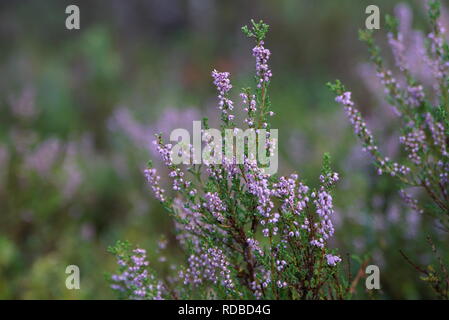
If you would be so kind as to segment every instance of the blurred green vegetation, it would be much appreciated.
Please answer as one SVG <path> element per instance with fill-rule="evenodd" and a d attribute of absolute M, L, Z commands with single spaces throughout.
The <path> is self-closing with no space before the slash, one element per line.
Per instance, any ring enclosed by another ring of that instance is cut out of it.
<path fill-rule="evenodd" d="M 150 259 L 160 270 L 167 271 L 169 263 L 180 261 L 170 220 L 146 187 L 141 172 L 151 152 L 137 145 L 123 132 L 111 130 L 110 122 L 118 108 L 126 108 L 139 124 L 154 126 L 168 107 L 181 111 L 191 107 L 201 114 L 218 115 L 210 73 L 215 68 L 231 72 L 234 88 L 238 89 L 251 81 L 254 67 L 251 55 L 251 43 L 241 34 L 240 27 L 252 19 L 263 19 L 271 25 L 266 47 L 271 50 L 273 76 L 271 96 L 275 113 L 273 128 L 280 128 L 280 173 L 295 170 L 309 181 L 318 181 L 322 153 L 329 151 L 342 178 L 336 197 L 338 216 L 336 246 L 345 257 L 346 252 L 360 256 L 352 262 L 353 273 L 364 259 L 381 266 L 382 290 L 372 295 L 360 286 L 356 298 L 428 298 L 433 296 L 397 251 L 402 249 L 423 263 L 430 259 L 424 236 L 435 233 L 430 221 L 423 221 L 416 236 L 409 237 L 405 222 L 407 210 L 398 200 L 391 180 L 376 175 L 367 157 L 363 156 L 342 111 L 335 103 L 324 83 L 337 78 L 343 79 L 354 91 L 364 113 L 371 117 L 381 113 L 379 105 L 364 85 L 355 66 L 367 60 L 365 49 L 357 39 L 357 30 L 364 27 L 366 5 L 378 4 L 382 14 L 391 13 L 398 1 L 310 0 L 252 1 L 201 1 L 197 0 L 109 1 L 23 0 L 25 1 L 0 1 L 0 298 L 17 299 L 99 299 L 115 297 L 103 275 L 115 269 L 113 257 L 107 254 L 106 248 L 120 238 L 148 249 Z M 26 162 L 48 139 L 57 139 L 58 147 L 48 173 L 43 175 L 41 169 L 49 160 L 50 151 L 43 151 L 37 166 Z M 65 29 L 65 7 L 71 3 L 79 5 L 81 12 L 81 29 L 73 32 Z M 65 267 L 71 264 L 79 265 L 81 272 L 81 290 L 70 291 L 65 288 Z M 157 242 L 163 234 L 169 241 L 168 262 L 158 262 Z M 424 13 L 414 1 L 416 26 L 422 26 Z M 387 217 L 393 209 L 400 215 L 396 223 L 387 222 Z M 32 107 L 33 116 L 16 110 L 21 104 Z M 144 140 L 152 141 L 151 133 Z"/>

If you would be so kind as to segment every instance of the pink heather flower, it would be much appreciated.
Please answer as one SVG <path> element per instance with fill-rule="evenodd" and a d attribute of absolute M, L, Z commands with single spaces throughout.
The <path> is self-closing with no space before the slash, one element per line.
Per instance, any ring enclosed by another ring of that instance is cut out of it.
<path fill-rule="evenodd" d="M 263 251 L 261 249 L 257 240 L 250 238 L 248 238 L 247 241 L 248 246 L 250 247 L 251 251 L 256 252 L 260 255 L 262 256 L 263 255 Z"/>
<path fill-rule="evenodd" d="M 418 204 L 418 201 L 410 196 L 405 190 L 401 189 L 399 192 L 401 197 L 403 200 L 407 205 L 410 208 L 415 212 L 422 214 L 424 212 L 423 209 L 420 208 Z"/>
<path fill-rule="evenodd" d="M 353 106 L 354 104 L 351 98 L 351 92 L 345 92 L 341 95 L 336 97 L 335 100 L 336 102 L 341 104 L 344 105 L 349 106 Z"/>
<path fill-rule="evenodd" d="M 327 254 L 326 257 L 328 265 L 333 266 L 334 266 L 339 262 L 341 261 L 341 258 L 337 256 L 331 254 Z"/>
<path fill-rule="evenodd" d="M 250 96 L 244 93 L 241 93 L 240 96 L 242 99 L 243 106 L 243 110 L 248 114 L 248 117 L 244 120 L 247 125 L 251 128 L 254 127 L 255 121 L 254 115 L 257 110 L 256 96 L 252 95 Z"/>
<path fill-rule="evenodd" d="M 256 73 L 259 78 L 259 82 L 257 86 L 260 88 L 263 84 L 269 82 L 270 78 L 272 77 L 272 73 L 270 69 L 269 70 L 268 61 L 269 59 L 271 54 L 269 49 L 264 48 L 264 43 L 262 40 L 257 46 L 253 48 L 253 55 L 256 59 Z"/>
<path fill-rule="evenodd" d="M 441 154 L 445 157 L 449 157 L 449 155 L 446 144 L 446 139 L 444 126 L 440 123 L 435 121 L 431 114 L 427 112 L 426 116 L 426 120 L 427 126 L 429 129 L 431 133 L 433 140 L 435 146 L 440 148 Z"/>
<path fill-rule="evenodd" d="M 229 79 L 230 73 L 228 72 L 218 72 L 215 68 L 212 72 L 212 76 L 214 80 L 213 82 L 216 87 L 218 92 L 220 96 L 223 96 L 229 92 L 232 87 L 232 86 Z"/>
<path fill-rule="evenodd" d="M 421 163 L 421 157 L 419 154 L 420 151 L 426 151 L 428 147 L 426 143 L 426 136 L 424 131 L 420 129 L 415 129 L 411 132 L 410 132 L 405 136 L 401 136 L 399 139 L 404 146 L 408 154 L 409 159 L 413 162 L 418 165 Z"/>
<path fill-rule="evenodd" d="M 214 193 L 209 192 L 205 194 L 205 197 L 206 201 L 203 205 L 219 222 L 223 223 L 225 219 L 224 218 L 223 214 L 226 210 L 226 206 L 225 205 L 216 192 Z"/>
<path fill-rule="evenodd" d="M 392 32 L 388 33 L 388 40 L 393 53 L 394 58 L 397 66 L 401 71 L 403 71 L 407 69 L 407 67 L 405 59 L 405 47 L 402 33 L 398 33 L 396 37 L 395 37 Z"/>
<path fill-rule="evenodd" d="M 234 105 L 232 100 L 231 100 L 226 96 L 232 87 L 229 77 L 230 76 L 229 72 L 219 72 L 216 70 L 212 71 L 213 82 L 218 92 L 219 108 L 222 112 L 223 116 L 224 114 L 228 120 L 232 120 L 233 116 L 228 114 L 228 112 L 233 110 Z M 231 119 L 228 117 L 231 116 Z"/>
<path fill-rule="evenodd" d="M 322 239 L 326 240 L 334 234 L 334 228 L 330 217 L 334 214 L 332 196 L 322 187 L 318 193 L 314 203 L 316 207 L 316 211 L 318 215 L 323 219 L 314 227 L 318 228 L 318 232 L 323 237 L 319 239 L 319 243 L 322 243 Z"/>
<path fill-rule="evenodd" d="M 113 283 L 110 288 L 119 291 L 127 291 L 131 292 L 131 296 L 129 298 L 138 300 L 146 298 L 151 298 L 155 300 L 161 300 L 165 289 L 160 281 L 155 280 L 154 276 L 149 273 L 147 269 L 149 263 L 146 259 L 146 251 L 143 249 L 135 249 L 128 262 L 119 257 L 118 264 L 125 268 L 122 273 L 111 276 Z"/>
<path fill-rule="evenodd" d="M 406 101 L 409 106 L 413 107 L 417 107 L 421 105 L 424 100 L 425 96 L 423 86 L 421 85 L 417 85 L 419 86 L 408 86 L 407 89 L 407 94 Z"/>
<path fill-rule="evenodd" d="M 339 180 L 339 176 L 338 173 L 334 172 L 333 173 L 329 173 L 325 176 L 322 175 L 321 174 L 319 178 L 321 183 L 323 184 L 330 185 L 328 186 L 336 184 Z"/>
<path fill-rule="evenodd" d="M 163 189 L 159 186 L 160 176 L 157 175 L 157 172 L 155 168 L 149 168 L 151 169 L 146 169 L 144 170 L 144 174 L 148 183 L 149 183 L 155 196 L 159 201 L 163 202 L 166 200 L 164 195 L 165 191 L 164 189 Z"/>
<path fill-rule="evenodd" d="M 388 173 L 392 176 L 401 175 L 406 175 L 411 172 L 409 167 L 390 161 L 388 157 L 382 158 L 378 150 L 378 146 L 375 144 L 374 139 L 371 133 L 362 117 L 361 113 L 354 107 L 351 98 L 350 92 L 345 92 L 344 94 L 336 97 L 336 101 L 344 105 L 345 112 L 351 124 L 353 125 L 354 131 L 359 138 L 363 141 L 364 145 L 363 150 L 369 152 L 379 167 L 378 170 L 378 174 Z"/>
<path fill-rule="evenodd" d="M 444 41 L 443 36 L 445 33 L 445 29 L 442 25 L 440 21 L 437 21 L 436 32 L 432 32 L 427 35 L 430 40 L 430 48 L 435 60 L 433 61 L 432 65 L 434 73 L 436 79 L 440 80 L 441 79 L 445 79 L 449 70 L 449 63 L 445 62 L 443 57 L 444 55 Z"/>
<path fill-rule="evenodd" d="M 188 262 L 189 266 L 186 270 L 181 272 L 180 275 L 184 280 L 184 284 L 200 285 L 205 281 L 209 281 L 215 284 L 221 283 L 226 288 L 231 290 L 235 287 L 231 277 L 231 272 L 229 268 L 230 265 L 222 250 L 217 248 L 209 248 L 205 251 L 199 251 L 198 254 L 193 254 L 189 257 Z"/>

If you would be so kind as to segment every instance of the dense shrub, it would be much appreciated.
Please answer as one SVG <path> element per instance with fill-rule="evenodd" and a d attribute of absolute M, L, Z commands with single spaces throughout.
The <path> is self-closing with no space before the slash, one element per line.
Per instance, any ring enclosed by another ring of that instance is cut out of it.
<path fill-rule="evenodd" d="M 173 145 L 164 143 L 160 134 L 155 142 L 172 181 L 172 191 L 167 191 L 160 184 L 161 179 L 155 168 L 151 166 L 145 170 L 145 175 L 154 194 L 173 218 L 177 236 L 185 256 L 185 264 L 174 268 L 172 276 L 160 279 L 147 260 L 145 250 L 138 248 L 134 249 L 127 242 L 120 242 L 110 250 L 118 258 L 119 272 L 111 277 L 112 288 L 118 291 L 122 297 L 140 299 L 221 298 L 256 299 L 329 299 L 346 298 L 349 292 L 348 282 L 340 276 L 341 259 L 327 244 L 335 231 L 331 219 L 334 212 L 332 190 L 339 176 L 330 169 L 330 157 L 325 154 L 319 186 L 315 188 L 307 185 L 296 173 L 286 176 L 269 175 L 250 149 L 246 150 L 243 163 L 238 162 L 235 155 L 223 158 L 221 164 L 213 164 L 203 157 L 203 164 L 177 165 L 173 163 Z M 252 27 L 243 27 L 243 32 L 257 43 L 252 52 L 256 60 L 255 88 L 243 88 L 241 95 L 243 111 L 247 114 L 245 121 L 247 127 L 257 130 L 270 129 L 270 118 L 273 114 L 268 92 L 272 75 L 268 62 L 271 54 L 263 42 L 269 26 L 261 22 L 252 22 Z M 212 76 L 218 92 L 219 107 L 222 117 L 222 139 L 225 140 L 224 129 L 237 129 L 233 113 L 234 103 L 228 95 L 232 87 L 228 73 L 214 70 Z M 266 131 L 265 153 L 272 154 L 277 142 L 270 131 Z M 191 153 L 192 148 L 190 144 L 182 152 Z M 207 129 L 207 121 L 203 120 L 203 125 Z"/>

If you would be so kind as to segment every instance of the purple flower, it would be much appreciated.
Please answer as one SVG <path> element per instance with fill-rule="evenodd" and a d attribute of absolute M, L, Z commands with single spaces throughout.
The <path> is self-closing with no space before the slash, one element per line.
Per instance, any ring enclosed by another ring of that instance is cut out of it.
<path fill-rule="evenodd" d="M 233 110 L 234 106 L 232 101 L 226 96 L 232 87 L 229 77 L 229 72 L 219 72 L 216 70 L 212 71 L 213 82 L 218 92 L 219 108 L 222 112 L 222 113 L 226 118 L 229 121 L 233 119 L 233 115 L 228 115 L 228 112 Z"/>
<path fill-rule="evenodd" d="M 269 49 L 267 49 L 263 46 L 265 42 L 261 41 L 260 42 L 257 46 L 253 48 L 253 55 L 256 59 L 256 73 L 259 78 L 259 82 L 257 86 L 260 88 L 265 83 L 269 82 L 271 77 L 272 77 L 272 73 L 270 69 L 269 70 L 268 61 L 269 59 L 271 54 Z"/>
<path fill-rule="evenodd" d="M 219 222 L 223 223 L 225 219 L 224 220 L 223 214 L 226 210 L 226 206 L 225 205 L 216 192 L 214 193 L 209 192 L 205 194 L 205 197 L 206 201 L 203 205 Z"/>
<path fill-rule="evenodd" d="M 165 191 L 164 189 L 163 189 L 159 186 L 160 176 L 157 175 L 157 172 L 155 168 L 149 168 L 151 169 L 146 169 L 144 170 L 144 174 L 146 178 L 148 183 L 149 183 L 156 198 L 157 199 L 162 202 L 166 200 L 164 195 Z"/>
<path fill-rule="evenodd" d="M 334 266 L 339 262 L 341 261 L 341 258 L 337 256 L 331 254 L 327 254 L 326 257 L 328 265 L 333 266 Z"/>
<path fill-rule="evenodd" d="M 148 272 L 149 263 L 146 259 L 146 251 L 143 249 L 135 249 L 129 259 L 124 260 L 123 257 L 119 257 L 118 262 L 122 267 L 122 271 L 120 274 L 112 275 L 111 279 L 114 282 L 111 286 L 112 289 L 122 292 L 129 292 L 129 299 L 136 299 L 138 300 L 146 298 L 150 298 L 156 300 L 162 300 L 162 295 L 166 292 L 162 282 L 156 280 L 154 276 Z"/>
<path fill-rule="evenodd" d="M 414 129 L 405 136 L 401 136 L 399 140 L 404 146 L 408 154 L 409 159 L 418 165 L 421 164 L 421 159 L 420 152 L 425 152 L 428 148 L 426 141 L 426 137 L 425 132 L 421 129 Z"/>

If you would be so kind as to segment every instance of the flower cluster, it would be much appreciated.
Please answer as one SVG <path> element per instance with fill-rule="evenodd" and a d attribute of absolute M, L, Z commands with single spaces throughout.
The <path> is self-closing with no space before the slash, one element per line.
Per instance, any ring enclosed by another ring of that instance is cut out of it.
<path fill-rule="evenodd" d="M 225 218 L 223 216 L 222 212 L 226 212 L 226 206 L 224 205 L 217 192 L 213 193 L 209 192 L 207 193 L 206 193 L 204 197 L 206 201 L 203 205 L 219 222 L 224 222 Z"/>
<path fill-rule="evenodd" d="M 164 194 L 165 190 L 159 186 L 160 176 L 158 176 L 155 168 L 148 168 L 150 169 L 145 169 L 144 174 L 147 180 L 147 181 L 150 185 L 155 196 L 159 201 L 164 202 L 165 198 Z"/>
<path fill-rule="evenodd" d="M 219 283 L 229 290 L 234 289 L 234 284 L 229 267 L 229 262 L 221 249 L 215 248 L 209 248 L 199 255 L 192 254 L 188 260 L 188 268 L 184 271 L 180 271 L 180 277 L 184 279 L 184 284 L 198 285 L 203 283 L 203 281 L 208 281 L 214 284 Z"/>
<path fill-rule="evenodd" d="M 229 76 L 230 76 L 229 72 L 219 72 L 216 70 L 212 70 L 212 76 L 214 80 L 213 82 L 219 94 L 218 96 L 219 102 L 219 108 L 222 112 L 223 118 L 224 116 L 226 120 L 230 121 L 234 119 L 234 115 L 228 113 L 233 110 L 233 101 L 227 97 L 227 93 L 231 90 L 232 86 L 230 82 Z"/>
<path fill-rule="evenodd" d="M 420 153 L 427 151 L 426 139 L 425 132 L 421 129 L 415 129 L 398 139 L 402 145 L 403 144 L 406 150 L 411 161 L 418 165 L 421 163 L 421 158 Z"/>
<path fill-rule="evenodd" d="M 271 54 L 269 49 L 264 48 L 264 42 L 260 41 L 255 48 L 254 46 L 252 53 L 256 60 L 256 73 L 259 78 L 259 82 L 257 85 L 260 89 L 264 84 L 269 82 L 271 77 L 272 77 L 272 73 L 269 67 L 268 62 Z"/>
<path fill-rule="evenodd" d="M 138 248 L 133 250 L 131 254 L 126 254 L 129 249 L 129 244 L 120 242 L 116 248 L 111 248 L 111 252 L 117 256 L 120 269 L 120 273 L 111 276 L 112 283 L 110 287 L 128 298 L 137 300 L 150 298 L 156 300 L 162 300 L 162 293 L 166 291 L 161 281 L 157 281 L 154 276 L 148 270 L 149 263 L 146 258 L 146 251 Z"/>

